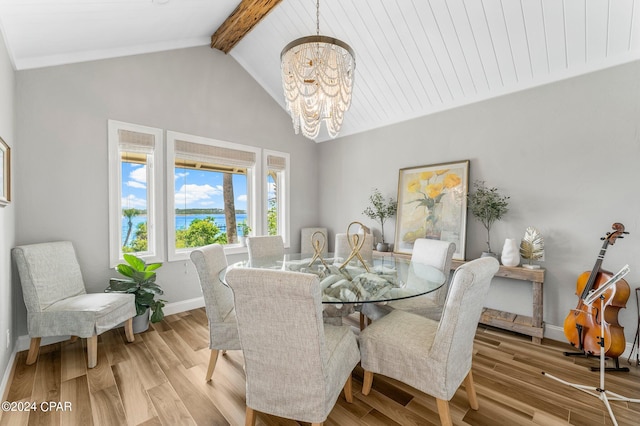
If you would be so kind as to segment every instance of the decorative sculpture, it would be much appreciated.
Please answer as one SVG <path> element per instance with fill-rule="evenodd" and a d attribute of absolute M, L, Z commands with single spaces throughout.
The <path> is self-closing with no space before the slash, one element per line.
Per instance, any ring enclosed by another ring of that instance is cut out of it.
<path fill-rule="evenodd" d="M 329 267 L 326 263 L 322 256 L 322 252 L 326 244 L 326 239 L 325 234 L 321 231 L 315 231 L 311 236 L 311 244 L 314 251 L 314 255 L 312 259 L 309 264 L 310 268 L 317 259 L 328 269 Z"/>
<path fill-rule="evenodd" d="M 350 255 L 340 267 L 341 270 L 346 267 L 349 263 L 349 262 L 355 258 L 357 258 L 363 266 L 367 272 L 370 272 L 368 266 L 362 257 L 360 253 L 361 248 L 364 246 L 365 240 L 365 234 L 361 234 L 357 233 L 353 234 L 350 234 L 350 230 L 353 225 L 359 225 L 366 233 L 369 228 L 357 221 L 355 221 L 350 223 L 347 229 L 347 240 L 350 247 L 352 251 Z"/>
<path fill-rule="evenodd" d="M 528 227 L 522 240 L 520 246 L 520 254 L 523 259 L 527 259 L 529 263 L 522 266 L 531 269 L 537 269 L 541 266 L 532 264 L 532 260 L 540 260 L 544 255 L 544 240 L 541 234 L 533 227 Z"/>

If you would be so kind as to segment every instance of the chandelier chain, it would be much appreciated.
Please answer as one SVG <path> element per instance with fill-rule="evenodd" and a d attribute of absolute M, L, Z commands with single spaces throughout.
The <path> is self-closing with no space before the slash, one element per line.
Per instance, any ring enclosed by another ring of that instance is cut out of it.
<path fill-rule="evenodd" d="M 316 26 L 316 35 L 320 36 L 319 27 L 319 0 L 317 0 L 316 5 L 316 21 L 317 25 Z"/>

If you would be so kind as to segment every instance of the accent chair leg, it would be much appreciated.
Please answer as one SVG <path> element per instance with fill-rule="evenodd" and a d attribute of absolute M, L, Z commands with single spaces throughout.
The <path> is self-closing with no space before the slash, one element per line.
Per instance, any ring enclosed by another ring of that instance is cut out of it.
<path fill-rule="evenodd" d="M 352 386 L 352 377 L 350 374 L 345 383 L 344 390 L 344 392 L 345 398 L 348 403 L 352 403 L 353 401 Z"/>
<path fill-rule="evenodd" d="M 372 387 L 373 377 L 373 373 L 369 371 L 365 370 L 364 371 L 363 386 L 362 391 L 363 395 L 368 395 L 370 392 Z"/>
<path fill-rule="evenodd" d="M 367 319 L 365 315 L 361 312 L 360 311 L 359 318 L 359 322 L 360 330 L 362 331 L 366 327 L 366 323 Z"/>
<path fill-rule="evenodd" d="M 35 363 L 37 359 L 39 352 L 39 350 L 41 339 L 40 337 L 34 337 L 36 338 L 31 338 L 29 350 L 26 362 L 27 365 L 31 365 Z"/>
<path fill-rule="evenodd" d="M 470 406 L 473 410 L 479 410 L 479 405 L 475 389 L 472 373 L 470 370 L 464 381 L 465 388 L 468 398 Z"/>
<path fill-rule="evenodd" d="M 88 368 L 94 368 L 97 364 L 97 342 L 98 338 L 97 334 L 87 338 L 87 350 L 88 364 Z"/>
<path fill-rule="evenodd" d="M 209 363 L 205 379 L 208 383 L 211 380 L 216 364 L 218 356 L 219 351 L 215 349 L 211 349 L 211 351 Z"/>
<path fill-rule="evenodd" d="M 436 399 L 437 403 L 437 407 L 442 426 L 452 426 L 452 420 L 449 408 L 449 402 L 445 400 L 441 399 Z"/>
<path fill-rule="evenodd" d="M 129 318 L 125 323 L 125 326 L 124 326 L 126 338 L 128 342 L 132 342 L 136 339 L 133 332 L 133 328 L 132 324 L 133 318 Z"/>
<path fill-rule="evenodd" d="M 246 408 L 246 415 L 245 426 L 255 426 L 256 414 L 254 410 L 248 406 Z"/>

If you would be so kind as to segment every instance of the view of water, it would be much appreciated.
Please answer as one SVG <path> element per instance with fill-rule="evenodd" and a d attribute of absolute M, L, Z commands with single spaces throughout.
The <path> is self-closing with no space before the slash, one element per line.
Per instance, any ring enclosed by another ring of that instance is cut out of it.
<path fill-rule="evenodd" d="M 183 229 L 187 229 L 193 220 L 198 219 L 203 219 L 207 217 L 213 217 L 215 224 L 219 227 L 222 232 L 226 232 L 225 214 L 194 214 L 190 215 L 176 215 L 175 222 L 175 230 Z M 130 241 L 134 238 L 135 231 L 138 224 L 146 221 L 146 215 L 139 216 L 135 216 L 131 219 L 133 224 Z M 240 223 L 247 219 L 247 214 L 236 214 L 237 234 L 242 237 L 242 233 L 240 229 Z M 122 219 L 122 238 L 123 244 L 128 228 L 128 219 L 124 216 Z"/>

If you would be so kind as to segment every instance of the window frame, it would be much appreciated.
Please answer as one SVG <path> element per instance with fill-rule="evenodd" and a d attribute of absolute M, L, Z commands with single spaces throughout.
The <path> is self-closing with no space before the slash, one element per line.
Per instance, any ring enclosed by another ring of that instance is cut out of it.
<path fill-rule="evenodd" d="M 147 235 L 148 251 L 134 254 L 148 262 L 161 262 L 164 258 L 164 249 L 165 245 L 163 239 L 164 217 L 162 213 L 163 203 L 163 157 L 164 133 L 162 129 L 108 119 L 108 126 L 109 219 L 109 261 L 111 268 L 124 261 L 122 250 L 122 164 L 120 152 L 120 143 L 119 130 L 124 130 L 152 135 L 154 139 L 154 145 L 151 156 L 147 161 Z"/>
<path fill-rule="evenodd" d="M 262 219 L 265 235 L 268 230 L 268 220 L 267 216 L 268 208 L 268 173 L 269 169 L 268 164 L 268 156 L 281 157 L 285 159 L 285 169 L 276 175 L 278 179 L 276 183 L 279 187 L 281 191 L 281 196 L 277 198 L 278 210 L 278 229 L 283 239 L 285 248 L 290 248 L 290 154 L 285 152 L 263 149 L 262 163 L 264 178 L 263 180 L 264 184 L 263 192 L 264 200 L 263 205 L 264 215 Z"/>
<path fill-rule="evenodd" d="M 263 222 L 266 223 L 266 210 L 262 210 L 261 195 L 261 182 L 257 178 L 262 175 L 262 164 L 260 160 L 262 153 L 262 149 L 248 145 L 244 145 L 220 140 L 168 130 L 166 134 L 166 154 L 165 158 L 166 176 L 164 197 L 166 197 L 166 241 L 168 261 L 177 261 L 188 260 L 190 253 L 195 247 L 180 249 L 176 249 L 175 236 L 175 163 L 176 156 L 175 147 L 176 139 L 192 143 L 250 152 L 255 154 L 256 161 L 252 167 L 247 167 L 247 222 L 256 235 L 261 235 L 264 228 Z M 226 254 L 246 253 L 247 249 L 239 244 L 225 244 L 224 248 Z M 259 220 L 264 214 L 265 220 Z"/>

